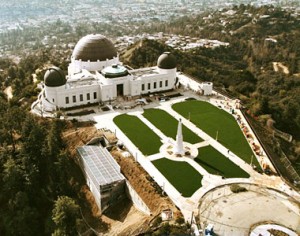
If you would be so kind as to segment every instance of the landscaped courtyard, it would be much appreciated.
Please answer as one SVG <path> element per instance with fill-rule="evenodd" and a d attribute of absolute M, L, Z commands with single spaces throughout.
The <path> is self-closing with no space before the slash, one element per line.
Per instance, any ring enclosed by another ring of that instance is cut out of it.
<path fill-rule="evenodd" d="M 217 141 L 228 149 L 222 153 L 216 150 L 212 145 L 204 141 L 195 130 L 192 130 L 184 125 L 182 125 L 183 140 L 192 145 L 197 145 L 198 155 L 194 157 L 194 162 L 193 166 L 185 161 L 180 161 L 172 160 L 160 153 L 160 148 L 166 138 L 176 139 L 178 120 L 178 115 L 176 120 L 170 109 L 166 111 L 162 109 L 152 108 L 146 109 L 139 113 L 133 113 L 134 115 L 123 114 L 114 118 L 114 122 L 132 142 L 152 163 L 175 188 L 185 197 L 190 197 L 200 188 L 204 170 L 213 175 L 220 176 L 224 178 L 248 178 L 251 176 L 239 166 L 230 160 L 229 155 L 234 153 L 248 163 L 252 162 L 258 166 L 258 161 L 252 156 L 254 155 L 249 145 L 236 121 L 232 115 L 206 102 L 193 100 L 176 103 L 171 107 L 184 118 L 190 121 L 207 134 L 214 139 L 218 136 Z M 198 169 L 194 169 L 195 165 L 199 165 L 204 169 Z"/>

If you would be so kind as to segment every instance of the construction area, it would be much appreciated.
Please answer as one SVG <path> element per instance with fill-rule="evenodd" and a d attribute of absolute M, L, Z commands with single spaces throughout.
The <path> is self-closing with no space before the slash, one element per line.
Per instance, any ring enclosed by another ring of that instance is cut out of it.
<path fill-rule="evenodd" d="M 162 211 L 169 209 L 173 212 L 172 217 L 173 223 L 177 219 L 181 219 L 182 215 L 178 209 L 166 195 L 163 195 L 161 189 L 132 157 L 125 158 L 121 158 L 120 151 L 113 149 L 111 153 L 120 166 L 123 174 L 151 211 L 151 215 L 148 215 L 142 212 L 135 207 L 129 198 L 124 199 L 108 209 L 102 214 L 99 209 L 94 197 L 87 185 L 83 185 L 81 190 L 85 200 L 88 204 L 84 213 L 84 217 L 94 233 L 100 233 L 104 235 L 136 235 L 147 231 L 154 225 L 156 217 L 160 217 Z M 100 137 L 104 135 L 113 142 L 116 140 L 114 134 L 109 131 L 97 130 L 93 124 L 83 124 L 79 123 L 64 132 L 64 139 L 72 156 L 77 157 L 76 148 L 86 144 L 95 137 Z"/>

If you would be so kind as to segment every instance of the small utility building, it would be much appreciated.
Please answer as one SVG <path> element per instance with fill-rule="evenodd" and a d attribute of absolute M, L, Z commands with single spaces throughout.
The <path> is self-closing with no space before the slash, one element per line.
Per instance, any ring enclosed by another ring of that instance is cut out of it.
<path fill-rule="evenodd" d="M 118 201 L 125 197 L 125 180 L 124 176 L 120 172 L 120 167 L 118 164 L 107 150 L 101 146 L 88 145 L 77 148 L 78 156 L 78 162 L 85 176 L 88 185 L 93 195 L 101 213 L 105 210 L 110 206 L 114 204 Z"/>

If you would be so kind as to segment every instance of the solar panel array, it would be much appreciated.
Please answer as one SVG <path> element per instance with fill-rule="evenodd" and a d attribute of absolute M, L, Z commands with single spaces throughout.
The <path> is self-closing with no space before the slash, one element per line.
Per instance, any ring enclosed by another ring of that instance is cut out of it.
<path fill-rule="evenodd" d="M 118 181 L 123 180 L 124 176 L 120 172 L 120 167 L 108 151 L 104 148 L 100 146 L 95 146 L 89 145 L 91 146 L 84 146 L 77 148 L 77 150 L 83 162 L 83 166 L 87 174 L 92 180 L 96 186 L 100 186 L 112 183 Z"/>

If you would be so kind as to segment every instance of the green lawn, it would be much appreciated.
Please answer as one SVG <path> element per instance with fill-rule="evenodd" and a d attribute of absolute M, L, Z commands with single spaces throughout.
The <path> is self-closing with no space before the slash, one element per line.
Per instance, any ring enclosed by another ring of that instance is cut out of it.
<path fill-rule="evenodd" d="M 188 197 L 192 196 L 193 193 L 203 185 L 201 185 L 202 175 L 200 174 L 191 166 L 188 163 L 184 162 L 171 161 L 171 160 L 165 158 L 161 158 L 152 162 L 155 166 L 166 178 L 184 197 Z"/>
<path fill-rule="evenodd" d="M 160 137 L 153 132 L 148 126 L 141 121 L 138 117 L 125 114 L 123 114 L 114 118 L 114 122 L 139 149 L 144 155 L 151 155 L 159 152 L 159 149 L 162 144 L 160 140 Z"/>
<path fill-rule="evenodd" d="M 160 130 L 168 137 L 172 137 L 175 141 L 176 137 L 178 124 L 178 121 L 168 113 L 160 109 L 146 109 L 142 115 L 146 118 L 154 125 Z M 182 129 L 183 137 L 184 141 L 194 144 L 203 141 L 202 139 L 189 129 L 186 126 L 182 125 Z"/>
<path fill-rule="evenodd" d="M 223 176 L 227 178 L 248 178 L 251 176 L 250 175 L 238 166 L 232 162 L 225 156 L 212 147 L 211 146 L 207 146 L 198 149 L 199 153 L 197 157 L 194 160 L 199 164 L 206 170 L 211 174 L 213 174 Z"/>
<path fill-rule="evenodd" d="M 218 141 L 248 163 L 252 162 L 251 161 L 251 156 L 254 155 L 248 143 L 236 121 L 233 116 L 223 110 L 216 107 L 207 102 L 200 101 L 194 100 L 196 101 L 187 101 L 179 103 L 174 104 L 172 107 L 174 110 L 186 118 L 188 118 L 190 112 L 190 119 L 194 124 L 205 132 L 209 135 L 214 138 L 216 137 L 216 133 L 218 132 Z M 256 158 L 253 158 L 253 164 L 259 167 L 260 166 Z"/>

